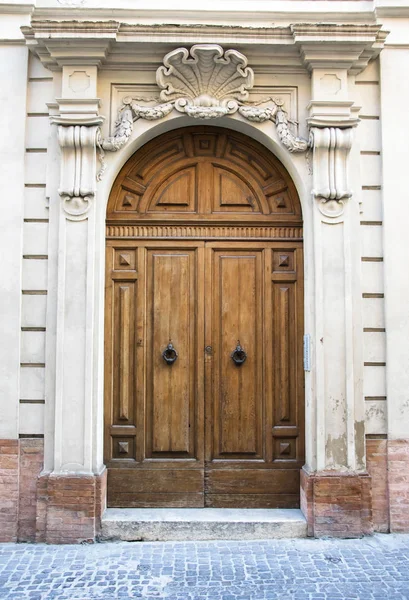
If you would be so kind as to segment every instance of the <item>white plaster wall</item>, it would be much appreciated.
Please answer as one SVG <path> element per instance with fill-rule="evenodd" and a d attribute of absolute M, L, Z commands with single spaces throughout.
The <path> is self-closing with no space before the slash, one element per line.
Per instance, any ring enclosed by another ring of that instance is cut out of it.
<path fill-rule="evenodd" d="M 384 234 L 386 321 L 386 351 L 387 377 L 386 384 L 388 424 L 387 430 L 389 439 L 409 439 L 409 278 L 407 273 L 409 262 L 409 244 L 407 230 L 409 215 L 409 192 L 407 179 L 409 160 L 408 138 L 409 126 L 409 80 L 407 76 L 409 69 L 409 19 L 390 19 L 386 25 L 392 32 L 380 59 L 381 73 L 382 150 L 384 177 L 383 191 L 384 207 Z"/>
<path fill-rule="evenodd" d="M 359 115 L 361 121 L 357 129 L 357 139 L 359 143 L 361 180 L 360 184 L 361 218 L 360 234 L 361 242 L 361 267 L 364 375 L 363 391 L 365 400 L 366 425 L 365 430 L 367 435 L 387 435 L 387 402 L 385 389 L 386 375 L 386 343 L 385 322 L 384 255 L 383 246 L 382 161 L 379 60 L 374 60 L 363 72 L 357 76 L 355 84 L 356 102 L 361 108 Z"/>
<path fill-rule="evenodd" d="M 43 435 L 44 429 L 46 346 L 46 320 L 48 285 L 48 250 L 49 212 L 46 194 L 47 170 L 47 149 L 50 131 L 47 103 L 54 101 L 53 76 L 51 72 L 43 67 L 39 59 L 30 53 L 28 62 L 26 123 L 25 140 L 24 204 L 22 230 L 23 236 L 22 255 L 22 309 L 20 365 L 21 371 L 20 412 L 19 434 L 24 435 Z"/>
<path fill-rule="evenodd" d="M 13 43 L 3 44 L 0 39 L 0 121 L 2 134 L 0 141 L 0 187 L 1 221 L 0 251 L 1 261 L 0 296 L 0 330 L 1 334 L 0 353 L 0 438 L 16 439 L 19 433 L 18 418 L 18 401 L 20 394 L 20 340 L 22 271 L 21 266 L 22 240 L 22 226 L 24 199 L 24 159 L 27 70 L 28 50 L 18 39 Z M 19 34 L 13 30 L 7 34 L 9 38 Z"/>

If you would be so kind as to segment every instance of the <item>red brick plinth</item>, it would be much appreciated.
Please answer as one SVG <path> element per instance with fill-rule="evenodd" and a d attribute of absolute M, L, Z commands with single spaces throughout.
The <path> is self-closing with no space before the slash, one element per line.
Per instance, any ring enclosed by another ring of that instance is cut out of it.
<path fill-rule="evenodd" d="M 37 502 L 37 532 L 36 541 L 57 544 L 74 544 L 86 541 L 93 542 L 99 534 L 100 520 L 105 507 L 106 470 L 99 476 L 57 475 L 53 474 L 41 476 L 38 481 Z"/>
<path fill-rule="evenodd" d="M 368 474 L 347 474 L 332 472 L 309 473 L 303 469 L 301 473 L 301 508 L 307 520 L 307 530 L 309 536 L 318 537 L 343 537 L 354 538 L 369 534 L 373 532 L 372 515 L 371 479 Z"/>
<path fill-rule="evenodd" d="M 387 439 L 366 439 L 366 463 L 368 472 L 372 480 L 372 503 L 373 523 L 374 531 L 379 532 L 389 532 L 389 526 L 388 475 L 388 455 L 387 451 L 388 443 Z"/>
<path fill-rule="evenodd" d="M 387 446 L 388 460 L 389 507 L 390 531 L 402 533 L 409 532 L 409 439 L 402 439 L 400 440 L 388 440 Z"/>
<path fill-rule="evenodd" d="M 36 542 L 59 543 L 76 543 L 95 540 L 99 532 L 101 517 L 105 509 L 106 495 L 106 471 L 97 476 L 62 476 L 51 474 L 42 474 L 44 454 L 42 438 L 23 438 L 16 440 L 0 440 L 0 542 Z"/>
<path fill-rule="evenodd" d="M 43 467 L 43 439 L 31 438 L 29 439 L 0 440 L 0 542 L 31 542 L 36 540 L 36 529 L 37 479 Z"/>
<path fill-rule="evenodd" d="M 29 439 L 19 439 L 20 452 L 19 457 L 19 504 L 18 527 L 18 541 L 23 542 L 36 542 L 36 536 L 37 498 L 37 480 L 43 468 L 44 450 L 43 439 L 29 438 Z"/>
<path fill-rule="evenodd" d="M 0 542 L 16 542 L 18 539 L 18 516 L 19 494 L 19 440 L 0 440 Z"/>

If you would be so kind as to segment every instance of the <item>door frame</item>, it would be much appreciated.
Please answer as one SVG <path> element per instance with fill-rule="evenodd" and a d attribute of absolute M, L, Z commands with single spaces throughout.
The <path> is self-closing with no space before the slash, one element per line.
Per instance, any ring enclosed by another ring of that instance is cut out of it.
<path fill-rule="evenodd" d="M 50 207 L 50 253 L 56 258 L 49 271 L 49 304 L 51 308 L 47 323 L 47 356 L 46 389 L 47 397 L 56 399 L 46 408 L 45 429 L 51 433 L 45 437 L 44 458 L 44 471 L 58 474 L 68 472 L 93 475 L 105 472 L 103 456 L 104 384 L 105 249 L 106 239 L 106 209 L 111 190 L 118 173 L 129 158 L 144 144 L 174 129 L 192 126 L 191 118 L 173 113 L 163 121 L 138 120 L 129 142 L 120 151 L 111 153 L 106 158 L 106 171 L 98 184 L 95 198 L 91 203 L 85 217 L 77 221 L 69 221 L 63 212 L 57 192 L 57 179 Z M 237 116 L 220 118 L 211 125 L 239 132 L 264 145 L 286 168 L 297 190 L 302 207 L 304 234 L 304 324 L 306 332 L 310 332 L 313 339 L 322 333 L 315 319 L 316 312 L 323 309 L 323 302 L 316 299 L 323 281 L 315 276 L 316 254 L 320 255 L 321 241 L 317 232 L 315 204 L 311 201 L 312 182 L 305 157 L 288 153 L 281 144 L 274 127 L 264 124 L 245 122 Z M 306 441 L 306 464 L 313 470 L 317 464 L 317 451 L 325 447 L 324 430 L 317 436 L 317 424 L 320 413 L 315 395 L 317 375 L 322 371 L 322 360 L 316 361 L 315 346 L 311 345 L 312 369 L 305 373 Z M 73 323 L 79 330 L 79 337 L 74 345 L 87 356 L 86 367 L 78 370 L 77 357 L 71 356 L 69 363 L 62 351 L 67 345 L 61 343 L 56 347 L 57 336 L 62 339 Z M 78 308 L 75 315 L 66 314 L 65 304 L 66 292 L 73 282 L 78 282 Z M 66 394 L 71 394 L 80 410 L 75 411 L 65 402 Z M 75 446 L 76 454 L 68 465 L 65 459 Z M 68 380 L 61 380 L 62 373 L 67 373 Z M 52 141 L 57 149 L 56 134 Z M 69 264 L 71 271 L 66 271 L 65 264 Z"/>

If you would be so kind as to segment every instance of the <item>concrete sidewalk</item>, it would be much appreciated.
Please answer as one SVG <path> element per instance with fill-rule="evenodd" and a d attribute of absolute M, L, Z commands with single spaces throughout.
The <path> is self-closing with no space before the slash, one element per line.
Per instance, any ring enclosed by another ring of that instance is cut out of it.
<path fill-rule="evenodd" d="M 0 544 L 0 598 L 10 600 L 30 599 L 34 600 L 129 599 L 141 598 L 161 600 L 312 600 L 360 599 L 365 600 L 396 600 L 409 599 L 409 535 L 377 535 L 359 540 L 322 540 L 296 539 L 261 541 L 111 543 L 77 546 L 61 546 Z"/>

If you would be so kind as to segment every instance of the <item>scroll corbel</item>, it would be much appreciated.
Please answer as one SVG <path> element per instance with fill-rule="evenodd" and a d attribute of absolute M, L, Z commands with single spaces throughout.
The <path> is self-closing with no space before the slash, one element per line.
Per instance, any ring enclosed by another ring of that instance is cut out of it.
<path fill-rule="evenodd" d="M 318 128 L 313 126 L 310 131 L 310 144 L 313 149 L 313 188 L 312 193 L 314 198 L 318 203 L 318 208 L 323 215 L 330 218 L 336 218 L 342 216 L 344 209 L 344 202 L 353 195 L 348 183 L 348 157 L 352 146 L 353 136 L 353 131 L 351 127 L 343 129 L 334 127 Z"/>
<path fill-rule="evenodd" d="M 58 125 L 58 139 L 61 150 L 61 164 L 60 185 L 58 191 L 61 198 L 64 212 L 68 220 L 81 220 L 85 218 L 96 193 L 96 156 L 97 138 L 99 134 L 99 127 L 103 120 L 103 117 L 95 117 L 85 124 L 73 123 L 69 121 L 64 117 L 52 117 L 52 123 Z"/>

